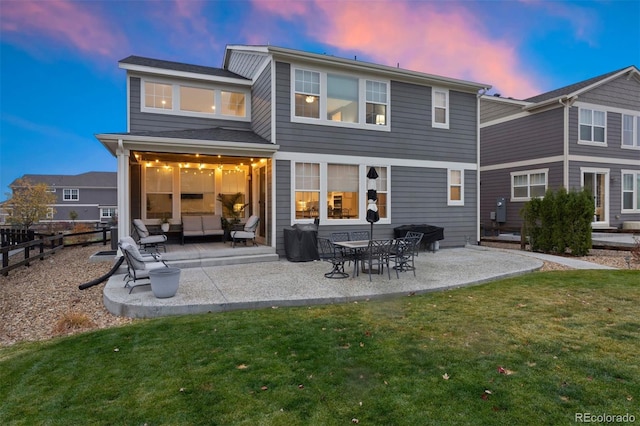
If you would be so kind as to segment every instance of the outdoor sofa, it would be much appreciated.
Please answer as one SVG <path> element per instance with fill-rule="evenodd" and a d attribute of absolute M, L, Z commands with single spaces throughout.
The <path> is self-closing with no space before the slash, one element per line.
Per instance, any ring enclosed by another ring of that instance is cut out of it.
<path fill-rule="evenodd" d="M 183 245 L 186 237 L 195 237 L 216 236 L 220 236 L 224 237 L 225 232 L 222 226 L 222 220 L 221 215 L 182 215 L 182 243 Z"/>

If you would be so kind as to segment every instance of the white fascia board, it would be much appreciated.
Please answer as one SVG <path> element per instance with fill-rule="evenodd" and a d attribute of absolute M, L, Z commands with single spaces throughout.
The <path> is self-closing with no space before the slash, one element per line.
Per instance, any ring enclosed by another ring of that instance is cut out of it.
<path fill-rule="evenodd" d="M 543 165 L 551 163 L 562 162 L 564 158 L 562 155 L 557 155 L 559 156 L 546 157 L 505 163 L 501 163 L 479 167 L 481 172 L 509 169 L 519 168 L 524 167 L 530 167 Z"/>
<path fill-rule="evenodd" d="M 401 167 L 411 167 L 426 168 L 445 169 L 478 170 L 477 164 L 473 163 L 446 161 L 422 160 L 382 157 L 350 156 L 334 154 L 302 153 L 294 152 L 276 152 L 273 157 L 274 160 L 281 160 L 301 162 L 327 163 L 338 164 L 358 164 L 365 163 L 371 165 L 379 165 Z"/>
<path fill-rule="evenodd" d="M 280 58 L 288 61 L 297 62 L 304 61 L 322 65 L 335 67 L 336 65 L 359 72 L 381 74 L 386 76 L 390 79 L 428 86 L 443 86 L 465 92 L 476 93 L 481 90 L 489 90 L 492 86 L 488 84 L 474 82 L 440 76 L 383 65 L 319 54 L 277 47 L 269 46 L 268 50 L 276 59 Z"/>
<path fill-rule="evenodd" d="M 640 159 L 640 155 L 638 156 L 639 158 L 623 158 L 601 157 L 588 156 L 576 155 L 569 155 L 569 161 L 584 162 L 588 162 L 600 164 L 633 166 L 637 167 L 639 163 Z"/>
<path fill-rule="evenodd" d="M 272 155 L 279 150 L 279 145 L 271 144 L 264 144 L 241 142 L 190 139 L 168 138 L 142 136 L 122 135 L 95 135 L 111 152 L 111 146 L 120 139 L 123 141 L 123 148 L 131 150 L 137 150 L 156 151 L 176 153 L 196 153 L 212 155 L 237 155 L 240 153 L 247 153 L 247 155 Z"/>
<path fill-rule="evenodd" d="M 532 104 L 531 102 L 509 98 L 498 97 L 493 95 L 487 95 L 485 94 L 480 97 L 482 101 L 490 102 L 503 103 L 515 105 L 523 107 L 523 108 Z"/>
<path fill-rule="evenodd" d="M 171 70 L 153 67 L 127 64 L 120 64 L 119 67 L 133 74 L 138 74 L 149 75 L 149 74 L 175 78 L 189 79 L 228 84 L 251 87 L 253 83 L 252 81 L 242 78 L 234 78 L 215 76 L 205 74 Z"/>

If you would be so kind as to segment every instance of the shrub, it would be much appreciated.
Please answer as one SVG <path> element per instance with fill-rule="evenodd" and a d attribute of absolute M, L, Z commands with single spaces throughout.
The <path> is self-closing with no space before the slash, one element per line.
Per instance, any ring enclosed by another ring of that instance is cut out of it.
<path fill-rule="evenodd" d="M 533 199 L 526 203 L 520 213 L 524 220 L 525 232 L 529 239 L 531 251 L 541 251 L 547 253 L 564 254 L 569 250 L 574 256 L 582 256 L 587 254 L 592 245 L 591 224 L 594 212 L 594 204 L 590 193 L 586 190 L 580 191 L 573 190 L 568 192 L 563 187 L 556 192 L 548 190 L 543 199 Z"/>

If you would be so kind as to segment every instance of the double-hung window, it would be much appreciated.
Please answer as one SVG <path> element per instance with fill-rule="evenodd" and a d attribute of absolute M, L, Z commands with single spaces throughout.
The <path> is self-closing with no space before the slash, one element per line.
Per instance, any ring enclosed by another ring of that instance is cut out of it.
<path fill-rule="evenodd" d="M 79 189 L 69 189 L 65 188 L 64 190 L 63 188 L 63 201 L 78 201 L 79 199 Z"/>
<path fill-rule="evenodd" d="M 579 142 L 606 143 L 606 112 L 585 108 L 579 108 Z"/>
<path fill-rule="evenodd" d="M 455 205 L 459 206 L 464 205 L 464 170 L 448 169 L 448 205 Z"/>
<path fill-rule="evenodd" d="M 514 172 L 511 173 L 512 188 L 511 195 L 511 201 L 527 201 L 533 198 L 537 198 L 544 197 L 547 187 L 547 181 L 548 169 L 538 170 Z"/>
<path fill-rule="evenodd" d="M 447 129 L 449 128 L 449 91 L 445 89 L 432 88 L 432 127 Z"/>
<path fill-rule="evenodd" d="M 327 200 L 328 204 L 327 219 L 346 219 L 359 218 L 359 207 L 360 203 L 359 194 L 360 183 L 359 174 L 359 166 L 347 164 L 327 164 Z"/>
<path fill-rule="evenodd" d="M 640 148 L 640 116 L 628 115 L 622 115 L 622 148 Z"/>
<path fill-rule="evenodd" d="M 294 183 L 295 203 L 295 219 L 311 218 L 319 217 L 320 181 L 320 165 L 316 163 L 296 163 L 295 168 L 295 179 Z"/>
<path fill-rule="evenodd" d="M 291 120 L 295 122 L 380 130 L 389 130 L 389 112 L 390 86 L 388 81 L 374 80 L 351 75 L 296 68 L 292 66 L 291 79 L 292 105 Z"/>
<path fill-rule="evenodd" d="M 387 119 L 387 83 L 368 80 L 366 82 L 366 124 L 386 125 Z"/>
<path fill-rule="evenodd" d="M 622 170 L 622 213 L 629 213 L 640 212 L 640 171 L 632 171 Z"/>
<path fill-rule="evenodd" d="M 294 89 L 295 93 L 295 116 L 320 119 L 320 73 L 312 71 L 296 69 L 295 72 Z"/>

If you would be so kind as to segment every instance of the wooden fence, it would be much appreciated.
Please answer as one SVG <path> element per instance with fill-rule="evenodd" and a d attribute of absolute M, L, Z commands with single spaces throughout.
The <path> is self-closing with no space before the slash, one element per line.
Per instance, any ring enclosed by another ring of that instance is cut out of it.
<path fill-rule="evenodd" d="M 60 233 L 51 235 L 41 234 L 37 234 L 32 231 L 23 231 L 12 229 L 0 229 L 0 235 L 2 235 L 0 252 L 2 259 L 2 267 L 0 270 L 1 275 L 7 276 L 8 272 L 21 266 L 29 266 L 34 259 L 44 260 L 46 256 L 53 254 L 61 248 L 82 245 L 88 245 L 102 242 L 105 246 L 110 239 L 110 232 L 108 236 L 107 228 L 103 228 L 99 230 L 68 234 L 64 234 Z M 15 255 L 22 250 L 24 250 L 24 259 L 9 265 L 9 258 L 12 251 Z M 96 239 L 86 237 L 94 234 L 101 234 L 101 239 Z M 38 249 L 38 253 L 34 256 L 31 256 L 31 251 Z M 27 240 L 25 235 L 29 235 L 31 239 Z"/>

